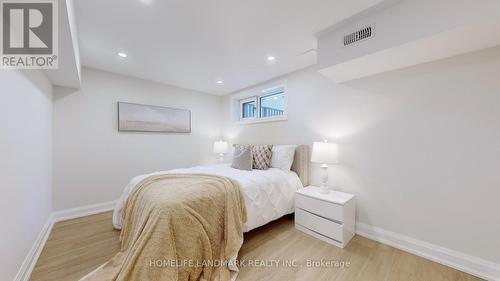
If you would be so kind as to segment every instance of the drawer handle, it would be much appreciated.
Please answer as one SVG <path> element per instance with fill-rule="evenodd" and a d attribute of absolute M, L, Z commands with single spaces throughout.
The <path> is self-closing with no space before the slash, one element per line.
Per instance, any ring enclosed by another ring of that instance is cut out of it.
<path fill-rule="evenodd" d="M 299 207 L 296 208 L 299 209 L 303 211 L 313 215 L 327 220 L 338 224 L 343 225 L 343 222 L 336 220 L 325 217 L 311 212 L 306 210 Z"/>
<path fill-rule="evenodd" d="M 302 227 L 310 231 L 315 233 L 316 234 L 326 238 L 330 240 L 331 240 L 335 241 L 339 243 L 343 243 L 342 241 L 332 238 L 318 232 L 311 229 L 300 224 L 298 224 Z"/>

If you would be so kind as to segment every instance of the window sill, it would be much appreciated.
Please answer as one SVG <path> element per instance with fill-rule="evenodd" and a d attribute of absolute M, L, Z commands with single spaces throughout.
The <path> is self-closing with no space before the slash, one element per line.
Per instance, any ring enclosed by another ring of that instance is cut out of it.
<path fill-rule="evenodd" d="M 240 125 L 251 124 L 255 124 L 264 123 L 275 122 L 286 121 L 289 119 L 285 116 L 280 116 L 282 117 L 264 118 L 257 119 L 243 120 L 235 121 L 232 123 Z"/>

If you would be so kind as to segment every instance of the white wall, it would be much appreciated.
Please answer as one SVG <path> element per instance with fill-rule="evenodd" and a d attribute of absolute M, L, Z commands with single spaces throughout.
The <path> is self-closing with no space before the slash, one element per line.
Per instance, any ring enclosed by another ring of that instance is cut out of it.
<path fill-rule="evenodd" d="M 288 91 L 288 121 L 246 125 L 226 123 L 225 136 L 232 143 L 307 143 L 327 138 L 340 144 L 340 165 L 331 168 L 330 183 L 340 189 L 357 195 L 357 219 L 361 222 L 495 262 L 500 264 L 500 203 L 500 170 L 500 47 L 353 81 L 346 84 L 335 84 L 311 69 L 286 76 Z M 225 97 L 226 120 L 230 120 L 230 97 Z M 318 166 L 313 166 L 313 183 L 318 183 Z"/>
<path fill-rule="evenodd" d="M 13 280 L 15 275 L 48 218 L 51 210 L 52 172 L 52 86 L 48 80 L 41 71 L 28 71 L 24 72 L 1 70 L 0 75 L 0 121 L 0 177 L 1 181 L 0 190 L 0 219 L 2 231 L 0 231 L 0 280 Z"/>
<path fill-rule="evenodd" d="M 58 210 L 71 208 L 118 199 L 124 187 L 134 176 L 155 171 L 211 163 L 216 162 L 216 156 L 212 150 L 213 141 L 219 138 L 221 134 L 222 108 L 221 97 L 210 95 L 153 82 L 118 75 L 92 69 L 84 68 L 82 72 L 82 88 L 74 93 L 64 88 L 55 88 L 54 117 L 54 209 Z M 192 134 L 124 132 L 117 132 L 117 101 L 184 108 L 192 111 Z"/>

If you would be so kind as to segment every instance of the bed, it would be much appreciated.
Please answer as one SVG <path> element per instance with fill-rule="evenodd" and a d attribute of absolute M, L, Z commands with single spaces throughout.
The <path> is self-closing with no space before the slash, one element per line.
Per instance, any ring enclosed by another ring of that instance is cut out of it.
<path fill-rule="evenodd" d="M 247 232 L 277 219 L 283 216 L 294 212 L 294 195 L 296 190 L 308 185 L 309 176 L 308 175 L 309 165 L 308 154 L 309 150 L 307 145 L 299 145 L 296 149 L 294 160 L 291 171 L 286 172 L 276 168 L 270 168 L 267 170 L 259 170 L 245 171 L 232 168 L 228 163 L 205 166 L 199 166 L 195 167 L 156 172 L 150 174 L 140 175 L 133 178 L 126 187 L 115 207 L 113 215 L 113 226 L 117 229 L 122 229 L 121 215 L 121 211 L 130 193 L 137 183 L 149 176 L 170 173 L 176 174 L 183 173 L 199 173 L 219 175 L 231 178 L 239 182 L 244 195 L 245 204 L 247 209 L 247 221 L 244 225 L 244 231 Z"/>
<path fill-rule="evenodd" d="M 227 164 L 222 164 L 164 171 L 135 177 L 126 187 L 114 210 L 113 219 L 114 228 L 121 229 L 121 251 L 103 265 L 80 280 L 85 281 L 183 280 L 234 281 L 238 274 L 237 259 L 239 250 L 244 241 L 243 233 L 268 223 L 294 211 L 294 195 L 296 190 L 308 184 L 308 147 L 304 145 L 296 146 L 291 171 L 286 172 L 276 168 L 246 171 L 234 169 Z"/>

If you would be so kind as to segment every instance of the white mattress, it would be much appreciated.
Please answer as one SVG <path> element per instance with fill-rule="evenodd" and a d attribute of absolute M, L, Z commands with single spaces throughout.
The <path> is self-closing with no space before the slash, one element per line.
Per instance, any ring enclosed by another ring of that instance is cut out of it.
<path fill-rule="evenodd" d="M 267 170 L 259 170 L 245 171 L 231 168 L 228 164 L 217 164 L 219 165 L 202 166 L 158 172 L 134 177 L 126 187 L 120 199 L 116 204 L 113 215 L 113 224 L 116 229 L 121 229 L 122 224 L 121 219 L 121 210 L 129 194 L 138 182 L 151 175 L 170 173 L 202 173 L 218 175 L 229 177 L 239 182 L 244 195 L 247 212 L 248 221 L 244 224 L 244 231 L 246 232 L 268 223 L 294 211 L 294 194 L 296 190 L 303 187 L 299 178 L 295 172 L 285 172 L 276 168 L 271 168 Z"/>

